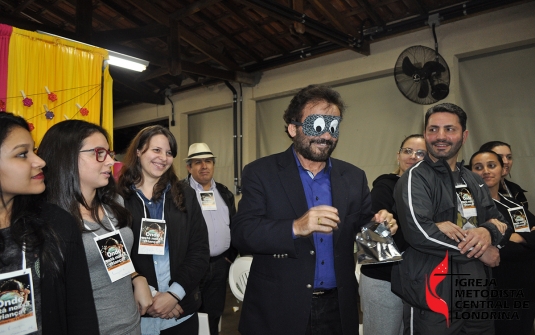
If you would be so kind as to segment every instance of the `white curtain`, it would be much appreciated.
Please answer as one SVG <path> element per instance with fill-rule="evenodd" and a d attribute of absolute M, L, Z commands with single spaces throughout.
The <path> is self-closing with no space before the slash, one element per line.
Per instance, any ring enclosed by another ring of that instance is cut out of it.
<path fill-rule="evenodd" d="M 234 172 L 233 163 L 234 159 L 233 146 L 233 121 L 232 108 L 226 108 L 207 112 L 193 114 L 188 116 L 188 146 L 193 143 L 204 142 L 209 146 L 216 158 L 216 162 L 214 175 L 214 179 L 228 187 L 234 194 Z"/>
<path fill-rule="evenodd" d="M 463 149 L 463 155 L 467 162 L 472 154 L 479 149 L 480 145 L 486 142 L 496 140 L 511 144 L 514 162 L 510 179 L 528 191 L 527 196 L 532 212 L 535 207 L 535 113 L 533 107 L 535 103 L 535 45 L 532 45 L 521 47 L 459 60 L 460 96 L 460 104 L 468 115 L 469 138 Z"/>

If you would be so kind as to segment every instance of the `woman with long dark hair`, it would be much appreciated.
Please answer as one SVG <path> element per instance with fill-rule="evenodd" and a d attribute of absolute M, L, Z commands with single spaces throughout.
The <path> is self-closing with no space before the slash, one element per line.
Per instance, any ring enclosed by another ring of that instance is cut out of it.
<path fill-rule="evenodd" d="M 83 232 L 82 236 L 91 276 L 91 280 L 101 334 L 140 334 L 139 314 L 144 312 L 153 301 L 145 278 L 136 274 L 129 257 L 123 255 L 122 250 L 131 250 L 134 238 L 131 228 L 131 216 L 123 206 L 121 197 L 116 193 L 115 183 L 111 175 L 114 153 L 109 150 L 108 134 L 101 126 L 79 120 L 67 120 L 56 124 L 47 131 L 39 147 L 38 154 L 50 162 L 44 170 L 47 184 L 46 196 L 49 201 L 70 212 L 77 220 L 79 230 Z M 120 246 L 107 250 L 110 241 L 119 241 Z"/>
<path fill-rule="evenodd" d="M 27 122 L 22 118 L 9 113 L 0 113 L 0 292 L 0 301 L 19 302 L 20 306 L 12 306 L 5 312 L 0 312 L 3 321 L 0 327 L 0 333 L 11 332 L 18 327 L 25 327 L 26 333 L 37 334 L 99 334 L 98 325 L 87 264 L 80 232 L 73 217 L 57 206 L 43 202 L 37 195 L 45 190 L 43 170 L 45 162 L 34 153 L 34 142 L 30 134 Z M 25 318 L 18 317 L 17 313 L 24 314 Z M 2 329 L 9 326 L 11 330 Z"/>
<path fill-rule="evenodd" d="M 197 312 L 201 304 L 200 295 L 198 286 L 208 267 L 209 259 L 209 250 L 207 228 L 194 191 L 188 186 L 179 181 L 173 166 L 173 159 L 177 154 L 177 144 L 175 138 L 168 129 L 160 126 L 151 126 L 141 130 L 130 143 L 123 161 L 124 165 L 119 180 L 119 190 L 125 201 L 125 206 L 133 215 L 134 246 L 132 252 L 132 258 L 137 271 L 147 279 L 153 293 L 153 304 L 141 318 L 142 331 L 143 335 L 164 334 L 197 334 L 199 326 Z"/>
<path fill-rule="evenodd" d="M 506 222 L 514 231 L 504 248 L 500 249 L 500 265 L 491 269 L 496 282 L 496 292 L 509 292 L 508 296 L 501 295 L 495 301 L 495 307 L 502 317 L 495 319 L 495 335 L 513 334 L 518 335 L 529 335 L 532 330 L 535 317 L 535 288 L 533 284 L 535 279 L 535 216 L 517 200 L 504 194 L 500 190 L 505 165 L 501 155 L 492 150 L 480 150 L 472 155 L 470 162 L 470 169 L 480 176 L 488 187 L 491 195 L 498 209 L 502 214 Z"/>

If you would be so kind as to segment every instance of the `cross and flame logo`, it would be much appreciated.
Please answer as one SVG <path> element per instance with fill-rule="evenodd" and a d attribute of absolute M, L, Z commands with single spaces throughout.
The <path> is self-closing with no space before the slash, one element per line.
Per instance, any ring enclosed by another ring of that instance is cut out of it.
<path fill-rule="evenodd" d="M 445 300 L 440 297 L 436 292 L 436 288 L 444 279 L 448 271 L 448 252 L 446 251 L 445 257 L 435 268 L 430 275 L 428 280 L 426 275 L 426 301 L 430 309 L 435 312 L 441 314 L 445 316 L 448 329 L 450 324 L 449 317 L 449 313 L 448 306 Z"/>

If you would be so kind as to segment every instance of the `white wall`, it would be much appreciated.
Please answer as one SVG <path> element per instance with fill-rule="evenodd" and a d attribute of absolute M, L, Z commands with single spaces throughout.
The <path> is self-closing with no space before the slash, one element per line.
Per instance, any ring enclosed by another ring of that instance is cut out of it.
<path fill-rule="evenodd" d="M 352 51 L 343 51 L 265 72 L 257 85 L 253 87 L 244 87 L 243 116 L 243 153 L 244 163 L 249 162 L 266 153 L 259 144 L 259 139 L 266 129 L 256 122 L 261 117 L 257 106 L 268 99 L 288 97 L 304 86 L 314 83 L 325 84 L 342 88 L 353 83 L 377 80 L 388 74 L 393 73 L 393 67 L 398 56 L 403 50 L 412 45 L 422 45 L 433 47 L 433 37 L 430 29 L 424 29 L 419 31 L 389 39 L 372 43 L 370 56 L 364 56 Z M 449 65 L 451 74 L 450 94 L 445 101 L 461 104 L 461 88 L 459 82 L 459 59 L 483 55 L 497 51 L 535 43 L 535 2 L 530 2 L 443 25 L 436 28 L 439 45 L 439 51 Z M 179 142 L 179 154 L 177 159 L 185 155 L 188 147 L 188 114 L 211 111 L 229 107 L 232 101 L 232 93 L 224 84 L 213 87 L 203 88 L 179 94 L 173 97 L 177 114 L 177 125 L 170 128 Z M 117 128 L 158 118 L 164 115 L 170 115 L 170 103 L 163 106 L 141 105 L 115 111 L 114 124 Z M 389 132 L 384 133 L 395 143 L 409 133 L 404 129 L 397 129 L 388 123 Z M 371 182 L 377 174 L 390 172 L 386 163 L 378 169 L 371 167 L 365 168 Z M 362 103 L 351 107 L 358 116 L 362 111 L 359 107 L 382 102 L 364 98 Z M 182 162 L 176 163 L 180 177 L 187 174 Z M 343 141 L 350 141 L 351 136 L 342 123 Z M 335 156 L 350 161 L 357 159 L 339 153 L 340 145 Z M 281 128 L 273 136 L 277 141 L 286 136 Z M 429 106 L 413 105 L 414 109 L 421 112 L 420 117 Z M 354 151 L 367 150 L 366 145 L 354 144 Z M 531 165 L 529 178 L 535 180 L 535 174 Z M 514 177 L 520 168 L 515 161 Z M 389 153 L 396 148 L 385 147 L 385 151 Z M 272 111 L 282 116 L 283 110 Z M 345 92 L 341 95 L 345 98 L 351 92 Z M 367 122 L 371 122 L 369 118 L 365 118 L 363 125 Z M 530 193 L 535 196 L 535 188 Z M 381 120 L 385 116 L 377 115 Z M 533 61 L 526 65 L 533 66 Z M 535 203 L 535 197 L 530 202 Z M 508 138 L 501 138 L 507 142 Z"/>

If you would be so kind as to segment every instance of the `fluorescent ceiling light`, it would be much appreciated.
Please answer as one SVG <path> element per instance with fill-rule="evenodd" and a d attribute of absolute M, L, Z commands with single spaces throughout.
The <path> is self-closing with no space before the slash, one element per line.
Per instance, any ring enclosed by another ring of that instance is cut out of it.
<path fill-rule="evenodd" d="M 109 56 L 108 64 L 128 69 L 135 71 L 140 72 L 144 71 L 149 64 L 149 61 L 144 60 L 116 52 L 107 49 Z M 67 38 L 57 35 L 38 30 L 37 32 L 43 34 L 60 38 L 70 41 L 90 46 L 95 48 L 95 46 Z"/>
<path fill-rule="evenodd" d="M 109 50 L 108 49 L 109 57 L 108 64 L 128 69 L 135 71 L 141 72 L 145 70 L 149 63 L 148 61 L 137 58 L 119 53 Z"/>

